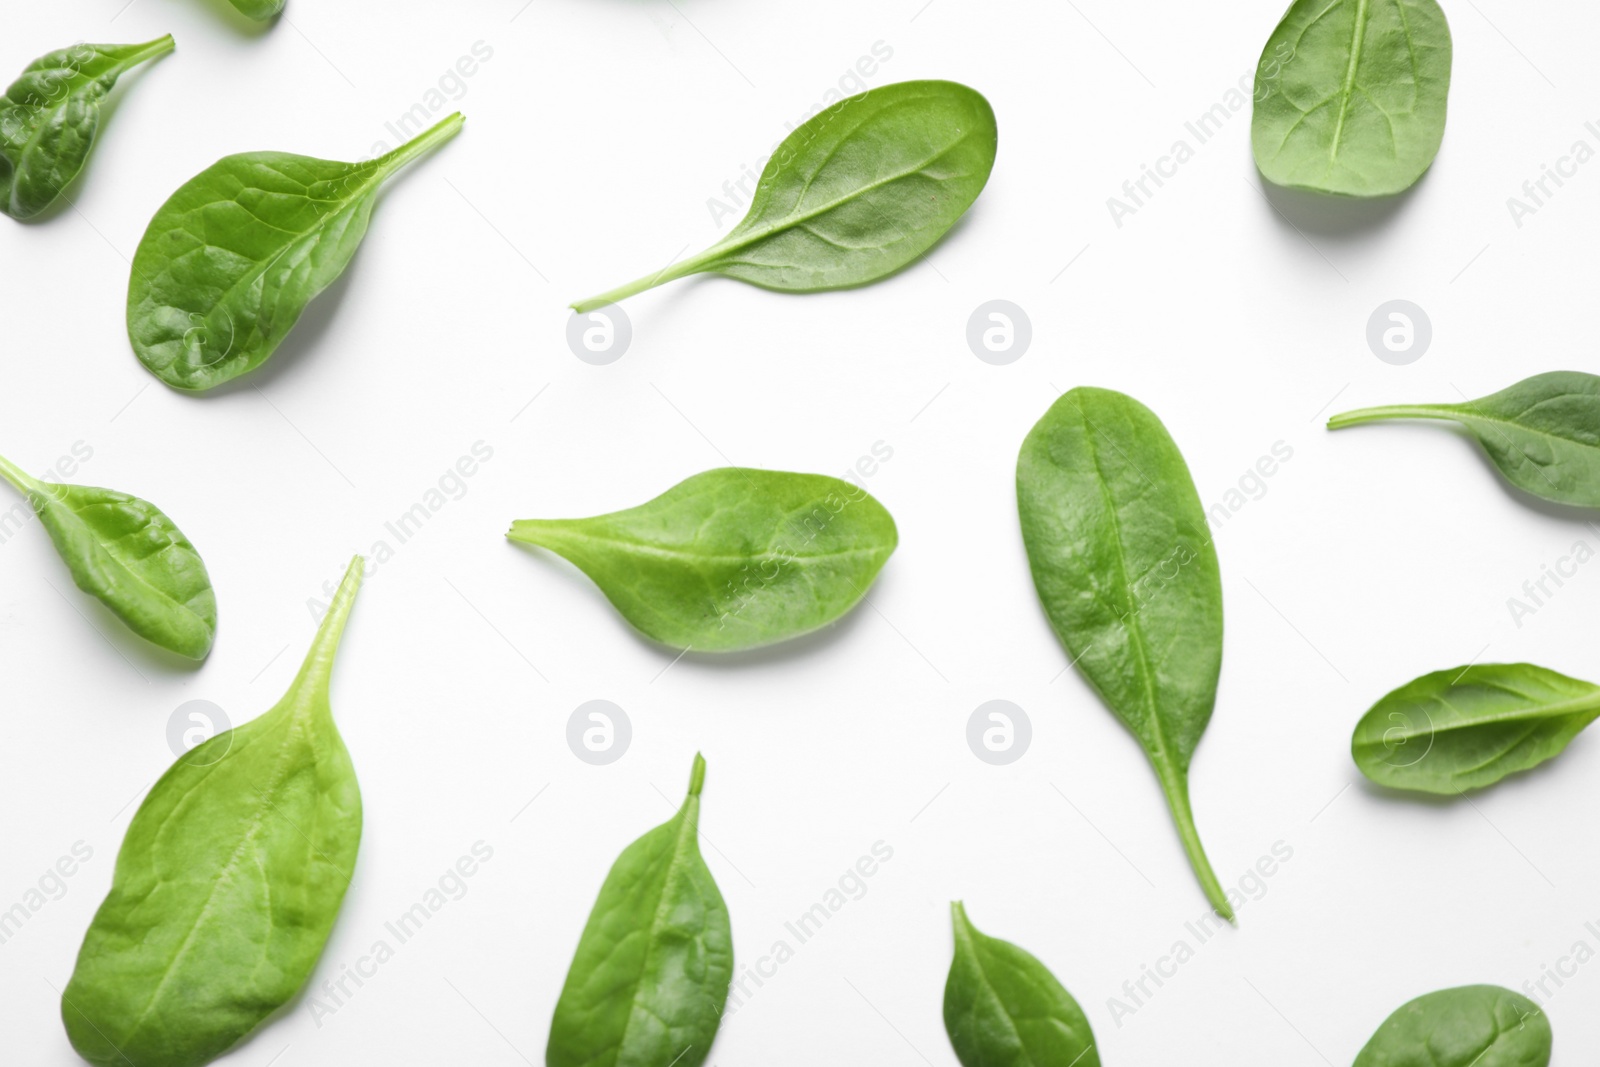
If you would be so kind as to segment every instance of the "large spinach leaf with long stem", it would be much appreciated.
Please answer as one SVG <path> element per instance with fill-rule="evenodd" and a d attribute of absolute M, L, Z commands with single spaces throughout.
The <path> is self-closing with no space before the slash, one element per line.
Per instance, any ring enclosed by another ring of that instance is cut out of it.
<path fill-rule="evenodd" d="M 380 188 L 404 167 L 455 136 L 465 123 L 458 112 L 398 149 L 370 161 L 352 164 L 274 152 L 255 152 L 225 157 L 182 186 L 155 214 L 135 254 L 127 303 L 127 327 L 134 351 L 148 370 L 174 389 L 205 391 L 255 369 L 269 358 L 291 330 L 308 304 L 338 278 L 350 263 L 365 236 Z"/>
<path fill-rule="evenodd" d="M 986 936 L 972 925 L 961 902 L 951 904 L 956 949 L 945 987 L 943 1013 L 947 1033 L 962 1067 L 1101 1067 L 1090 1023 L 1073 997 L 1038 959 L 1014 944 Z"/>
<path fill-rule="evenodd" d="M 1252 138 L 1255 160 L 1263 176 L 1275 184 L 1361 198 L 1396 194 L 1412 186 L 1434 162 L 1444 134 L 1453 49 L 1448 23 L 1436 0 L 1295 0 L 1265 45 L 1257 72 Z"/>
<path fill-rule="evenodd" d="M 929 250 L 972 205 L 988 180 L 998 147 L 994 113 L 984 96 L 965 86 L 948 81 L 915 81 L 883 86 L 833 104 L 794 130 L 778 147 L 764 169 L 746 217 L 723 240 L 707 250 L 613 290 L 573 304 L 575 311 L 586 312 L 664 283 L 700 272 L 718 273 L 772 290 L 806 292 L 852 287 L 876 281 L 908 265 Z"/>
<path fill-rule="evenodd" d="M 1018 515 L 1036 589 L 1051 624 L 1081 674 L 1141 743 L 1154 767 L 1194 871 L 1216 913 L 1231 919 L 1233 912 L 1203 850 L 1190 807 L 1188 773 L 1192 757 L 1213 712 L 1222 657 L 1223 609 L 1219 568 L 1202 507 L 1184 459 L 1163 424 L 1148 408 L 1124 394 L 1102 389 L 1077 387 L 1061 397 L 1029 433 L 1019 455 L 1017 474 Z"/>
<path fill-rule="evenodd" d="M 734 971 L 730 917 L 718 888 L 698 849 L 698 820 L 706 763 L 697 753 L 684 805 L 671 820 L 645 834 L 622 852 L 606 878 L 580 940 L 552 1020 L 546 1058 L 547 1067 L 696 1067 L 705 1062 L 718 1029 Z"/>
<path fill-rule="evenodd" d="M 1477 664 L 1424 675 L 1382 697 L 1361 719 L 1352 737 L 1352 755 L 1361 772 L 1374 782 L 1393 788 L 1448 795 L 1488 786 L 1513 773 L 1529 769 L 1555 757 L 1600 714 L 1600 687 L 1531 664 Z"/>
<path fill-rule="evenodd" d="M 53 204 L 83 169 L 99 132 L 102 104 L 122 74 L 139 65 L 172 51 L 175 43 L 170 35 L 141 45 L 76 45 L 52 52 L 32 62 L 0 99 L 0 209 L 17 220 L 36 216 Z"/>
<path fill-rule="evenodd" d="M 1496 468 L 1515 486 L 1545 500 L 1583 507 L 1600 507 L 1600 377 L 1582 372 L 1560 371 L 1537 374 L 1485 398 L 1458 403 L 1395 405 L 1362 409 L 1333 416 L 1327 424 L 1330 430 L 1381 420 L 1416 418 L 1453 421 L 1465 427 L 1476 438 Z"/>
<path fill-rule="evenodd" d="M 333 926 L 354 870 L 362 823 L 361 795 L 347 751 L 333 720 L 328 691 L 335 655 L 360 584 L 364 559 L 353 560 L 294 683 L 277 706 L 252 721 L 201 743 L 179 759 L 153 787 L 134 816 L 117 859 L 112 887 L 85 936 L 75 971 L 61 998 L 67 1036 L 81 1056 L 100 1067 L 198 1067 L 222 1055 L 295 995 L 310 975 Z"/>
<path fill-rule="evenodd" d="M 217 604 L 205 564 L 191 543 L 161 510 L 147 501 L 108 489 L 51 483 L 33 478 L 5 459 L 0 457 L 0 476 L 28 499 L 79 589 L 99 600 L 131 630 L 149 642 L 190 659 L 203 660 L 212 649 L 217 623 Z"/>
<path fill-rule="evenodd" d="M 811 632 L 843 616 L 861 600 L 897 544 L 897 529 L 887 510 L 866 491 L 830 476 L 723 467 L 696 475 L 639 507 L 585 519 L 516 521 L 507 537 L 560 554 L 589 576 L 630 624 L 650 638 L 676 648 L 713 652 L 749 649 Z"/>
<path fill-rule="evenodd" d="M 1477 985 L 1440 990 L 1414 999 L 1395 1011 L 1380 1027 L 1355 1060 L 1354 1067 L 1548 1067 L 1552 1053 L 1553 1036 L 1548 1019 L 1535 1003 L 1514 991 L 1495 986 Z"/>

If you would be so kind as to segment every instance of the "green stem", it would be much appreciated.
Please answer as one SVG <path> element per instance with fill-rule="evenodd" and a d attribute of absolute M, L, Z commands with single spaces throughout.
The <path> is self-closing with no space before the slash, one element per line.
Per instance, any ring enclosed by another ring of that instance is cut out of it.
<path fill-rule="evenodd" d="M 38 491 L 40 487 L 37 481 L 3 457 L 0 457 L 0 477 L 25 495 Z"/>
<path fill-rule="evenodd" d="M 1441 405 L 1394 405 L 1361 409 L 1333 416 L 1328 420 L 1327 428 L 1333 430 L 1374 421 L 1399 418 L 1411 418 L 1453 420 L 1456 416 L 1449 408 Z"/>
<path fill-rule="evenodd" d="M 1234 912 L 1207 858 L 1194 823 L 1186 776 L 1177 772 L 1168 772 L 1158 768 L 1158 775 L 1191 866 L 1215 912 L 1232 924 L 1235 920 Z"/>
<path fill-rule="evenodd" d="M 333 663 L 346 625 L 361 585 L 365 566 L 365 559 L 358 554 L 351 562 L 329 609 L 321 624 L 296 680 L 290 691 L 303 701 L 326 706 Z"/>
<path fill-rule="evenodd" d="M 718 246 L 690 258 L 667 266 L 658 271 L 596 296 L 573 303 L 571 307 L 576 312 L 582 314 L 620 301 L 628 297 L 701 270 L 722 249 Z"/>
<path fill-rule="evenodd" d="M 688 792 L 688 797 L 699 797 L 702 791 L 706 770 L 706 762 L 701 754 L 697 752 L 692 769 Z"/>
<path fill-rule="evenodd" d="M 122 64 L 123 69 L 127 69 L 174 51 L 175 47 L 175 39 L 169 34 L 161 38 L 145 43 Z"/>
<path fill-rule="evenodd" d="M 410 163 L 432 151 L 458 134 L 465 124 L 464 116 L 457 111 L 411 141 L 375 160 L 374 164 L 386 179 Z"/>

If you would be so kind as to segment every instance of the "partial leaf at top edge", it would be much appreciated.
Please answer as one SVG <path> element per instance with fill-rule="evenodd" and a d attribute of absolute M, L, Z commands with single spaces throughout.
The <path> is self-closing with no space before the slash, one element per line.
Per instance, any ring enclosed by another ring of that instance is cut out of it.
<path fill-rule="evenodd" d="M 454 136 L 465 121 L 456 113 L 404 146 L 373 160 L 352 164 L 274 152 L 257 152 L 226 157 L 186 183 L 157 211 L 135 253 L 127 302 L 127 329 L 135 353 L 148 370 L 174 389 L 203 392 L 249 372 L 268 360 L 295 325 L 307 305 L 343 273 L 363 241 L 380 188 L 400 169 Z"/>
<path fill-rule="evenodd" d="M 1532 664 L 1475 664 L 1424 675 L 1382 697 L 1361 719 L 1352 737 L 1352 754 L 1361 772 L 1374 782 L 1393 788 L 1451 796 L 1490 785 L 1511 774 L 1530 769 L 1560 754 L 1600 713 L 1600 687 Z"/>
<path fill-rule="evenodd" d="M 1433 163 L 1444 134 L 1453 49 L 1448 23 L 1436 0 L 1295 0 L 1265 45 L 1257 71 L 1252 140 L 1256 164 L 1272 184 L 1360 197 L 1395 195 L 1413 185 Z"/>
<path fill-rule="evenodd" d="M 79 44 L 49 53 L 32 62 L 0 98 L 0 210 L 17 219 L 33 218 L 51 206 L 83 169 L 98 135 L 103 102 L 123 73 L 174 49 L 171 35 L 147 43 L 130 45 Z"/>

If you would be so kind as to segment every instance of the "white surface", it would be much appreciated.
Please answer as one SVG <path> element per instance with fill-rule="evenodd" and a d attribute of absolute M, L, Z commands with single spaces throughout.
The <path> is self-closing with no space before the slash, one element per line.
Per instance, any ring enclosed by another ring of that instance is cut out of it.
<path fill-rule="evenodd" d="M 1529 660 L 1594 680 L 1600 564 L 1588 564 L 1519 628 L 1506 601 L 1596 528 L 1512 497 L 1468 444 L 1436 425 L 1323 432 L 1319 415 L 1363 404 L 1478 396 L 1545 368 L 1599 369 L 1592 330 L 1600 162 L 1590 164 L 1519 230 L 1505 202 L 1598 118 L 1592 5 L 1448 2 L 1457 48 L 1450 128 L 1434 171 L 1388 214 L 1269 205 L 1250 161 L 1246 108 L 1119 229 L 1105 202 L 1251 70 L 1283 0 L 1222 4 L 933 0 L 710 3 L 705 0 L 539 0 L 514 19 L 522 0 L 292 0 L 287 21 L 254 39 L 201 0 L 67 0 L 11 5 L 0 76 L 69 41 L 178 37 L 178 52 L 130 79 L 70 211 L 44 224 L 0 226 L 0 285 L 6 309 L 0 452 L 37 471 L 83 440 L 95 453 L 77 477 L 156 500 L 204 551 L 223 612 L 216 653 L 198 672 L 168 668 L 77 592 L 37 526 L 0 546 L 1 909 L 81 840 L 94 855 L 0 950 L 7 1062 L 75 1064 L 56 1007 L 137 798 L 169 763 L 167 718 L 185 700 L 214 700 L 239 723 L 270 707 L 287 685 L 315 629 L 306 603 L 481 440 L 494 459 L 367 583 L 335 679 L 335 710 L 361 777 L 367 820 L 357 876 L 315 981 L 340 977 L 479 840 L 494 859 L 334 1015 L 315 1020 L 306 998 L 225 1059 L 230 1066 L 541 1062 L 549 1017 L 595 891 L 622 846 L 672 813 L 697 747 L 706 753 L 705 852 L 731 908 L 740 968 L 754 966 L 877 840 L 895 857 L 723 1027 L 711 1064 L 954 1064 L 940 1016 L 951 899 L 1049 964 L 1089 1012 L 1106 1064 L 1346 1064 L 1387 1013 L 1417 993 L 1475 981 L 1520 988 L 1583 942 L 1600 949 L 1599 737 L 1582 736 L 1560 760 L 1460 804 L 1388 800 L 1359 782 L 1347 749 L 1352 724 L 1376 697 L 1420 673 L 1466 662 Z M 1193 767 L 1194 810 L 1220 877 L 1233 885 L 1279 841 L 1294 851 L 1263 892 L 1120 1027 L 1107 1004 L 1206 912 L 1143 755 L 1073 673 L 1037 608 L 1015 522 L 1012 470 L 1019 441 L 1060 390 L 1085 382 L 1130 391 L 1164 417 L 1211 505 L 1280 440 L 1295 454 L 1218 533 L 1229 628 L 1219 707 Z M 564 345 L 565 302 L 622 282 L 718 237 L 706 205 L 880 41 L 894 51 L 870 83 L 943 76 L 979 87 L 999 114 L 1000 160 L 971 216 L 921 266 L 864 290 L 796 298 L 717 279 L 681 282 L 632 300 L 633 348 L 613 366 L 584 365 Z M 143 372 L 123 336 L 127 257 L 165 196 L 223 153 L 270 148 L 357 159 L 480 40 L 494 55 L 465 85 L 466 133 L 391 187 L 360 257 L 265 371 L 219 396 L 177 396 Z M 840 474 L 881 440 L 894 450 L 869 487 L 896 515 L 903 541 L 865 607 L 831 633 L 755 656 L 681 660 L 636 638 L 582 576 L 503 542 L 509 520 L 627 507 L 723 462 Z M 1600 964 L 1588 963 L 1548 1001 L 1561 1067 L 1590 1063 L 1600 1042 Z M 1407 368 L 1377 361 L 1362 336 L 1374 307 L 1399 296 L 1424 306 L 1436 330 L 1431 352 Z M 994 697 L 1016 701 L 1032 715 L 1034 747 L 1012 767 L 985 766 L 966 747 L 967 716 Z M 581 764 L 563 738 L 571 710 L 595 697 L 617 701 L 633 718 L 633 748 L 614 766 Z M 1010 367 L 980 363 L 963 339 L 971 309 L 998 296 L 1027 308 L 1034 347 Z"/>

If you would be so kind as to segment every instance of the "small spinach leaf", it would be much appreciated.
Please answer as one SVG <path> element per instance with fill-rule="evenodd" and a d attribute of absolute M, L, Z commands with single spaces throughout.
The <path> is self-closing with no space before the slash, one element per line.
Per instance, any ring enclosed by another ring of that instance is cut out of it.
<path fill-rule="evenodd" d="M 366 162 L 351 164 L 273 152 L 245 153 L 224 158 L 181 187 L 156 213 L 136 251 L 127 303 L 127 327 L 134 350 L 148 370 L 174 389 L 204 391 L 251 371 L 268 359 L 288 334 L 307 305 L 343 273 L 363 241 L 380 188 L 401 169 L 454 136 L 465 122 L 458 112 L 397 150 Z"/>
<path fill-rule="evenodd" d="M 650 638 L 676 648 L 715 652 L 748 649 L 805 634 L 840 618 L 861 600 L 898 543 L 894 520 L 878 501 L 857 486 L 826 476 L 723 467 L 695 475 L 641 506 L 592 518 L 569 520 L 525 520 L 514 523 L 507 537 L 563 555 L 591 578 L 629 623 Z"/>
<path fill-rule="evenodd" d="M 360 584 L 364 562 L 359 556 L 351 564 L 294 683 L 277 706 L 250 722 L 201 743 L 179 759 L 153 787 L 134 816 L 117 859 L 112 887 L 89 928 L 61 1002 L 65 1029 L 77 1053 L 99 1067 L 198 1067 L 222 1055 L 295 995 L 310 976 L 332 928 L 354 869 L 362 824 L 361 796 L 347 750 L 331 717 L 329 686 L 335 655 Z"/>
<path fill-rule="evenodd" d="M 1441 990 L 1418 998 L 1401 1007 L 1384 1022 L 1358 1056 L 1353 1067 L 1548 1067 L 1552 1052 L 1553 1037 L 1549 1021 L 1536 1004 L 1511 990 L 1485 984 Z"/>
<path fill-rule="evenodd" d="M 686 800 L 674 818 L 645 834 L 622 852 L 607 877 L 584 930 L 554 1014 L 546 1056 L 547 1067 L 629 1067 L 647 1065 L 697 1067 L 705 1061 L 717 1032 L 733 973 L 733 952 L 729 915 L 718 888 L 698 849 L 698 820 L 706 763 L 696 754 Z"/>
<path fill-rule="evenodd" d="M 1447 20 L 1435 0 L 1295 0 L 1265 45 L 1257 75 L 1252 135 L 1255 160 L 1264 178 L 1278 185 L 1360 197 L 1397 194 L 1413 185 L 1431 165 L 1443 139 L 1452 62 L 1452 42 Z"/>
<path fill-rule="evenodd" d="M 1513 485 L 1543 499 L 1580 507 L 1600 508 L 1600 377 L 1582 372 L 1560 371 L 1535 375 L 1485 398 L 1460 403 L 1385 406 L 1358 410 L 1334 416 L 1328 423 L 1329 430 L 1385 419 L 1409 418 L 1451 420 L 1461 424 L 1478 440 L 1496 467 Z"/>
<path fill-rule="evenodd" d="M 139 45 L 77 45 L 50 53 L 32 62 L 0 99 L 0 209 L 15 219 L 29 219 L 48 209 L 81 171 L 99 132 L 102 104 L 122 74 L 134 67 L 172 51 L 175 44 L 171 35 Z"/>
<path fill-rule="evenodd" d="M 971 924 L 960 901 L 951 904 L 956 948 L 945 989 L 943 1014 L 948 1035 L 962 1067 L 1099 1067 L 1100 1062 L 1090 1024 L 1076 1001 L 1040 961 L 1016 945 L 984 935 Z"/>
<path fill-rule="evenodd" d="M 230 0 L 234 7 L 247 17 L 260 21 L 265 21 L 274 17 L 281 13 L 286 5 L 286 0 Z"/>
<path fill-rule="evenodd" d="M 1384 696 L 1361 719 L 1352 738 L 1352 755 L 1363 774 L 1376 783 L 1393 788 L 1448 795 L 1488 786 L 1511 774 L 1532 768 L 1556 756 L 1600 714 L 1600 687 L 1531 664 L 1478 664 L 1424 675 Z"/>
<path fill-rule="evenodd" d="M 216 599 L 205 565 L 191 543 L 162 511 L 147 501 L 108 489 L 47 483 L 32 477 L 0 457 L 0 476 L 26 496 L 80 589 L 99 600 L 136 634 L 156 645 L 190 659 L 204 660 L 212 648 L 217 622 Z"/>
<path fill-rule="evenodd" d="M 1161 421 L 1138 401 L 1114 391 L 1079 387 L 1063 395 L 1030 432 L 1021 449 L 1016 472 L 1019 515 L 1034 582 L 1052 627 L 1086 680 L 1143 745 L 1159 779 L 1194 871 L 1217 913 L 1231 920 L 1233 911 L 1203 851 L 1189 805 L 1188 772 L 1192 756 L 1213 713 L 1222 655 L 1223 617 L 1220 572 L 1202 507 L 1184 459 Z"/>
<path fill-rule="evenodd" d="M 979 196 L 992 170 L 998 144 L 994 112 L 982 95 L 963 85 L 945 81 L 914 81 L 883 86 L 838 102 L 801 125 L 779 145 L 764 169 L 746 218 L 712 248 L 609 292 L 573 304 L 575 311 L 586 312 L 695 272 L 717 273 L 776 291 L 809 292 L 864 285 L 890 275 L 920 257 L 948 231 Z"/>

